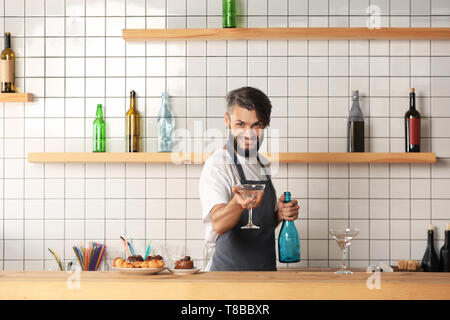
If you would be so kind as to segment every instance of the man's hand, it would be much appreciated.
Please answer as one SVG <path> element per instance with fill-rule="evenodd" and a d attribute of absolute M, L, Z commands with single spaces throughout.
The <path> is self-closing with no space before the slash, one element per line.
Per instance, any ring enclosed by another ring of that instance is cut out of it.
<path fill-rule="evenodd" d="M 278 212 L 278 220 L 280 221 L 285 220 L 292 221 L 297 219 L 298 218 L 299 210 L 298 201 L 296 200 L 292 200 L 288 203 L 284 203 L 285 199 L 285 195 L 283 194 L 278 200 L 277 204 Z"/>
<path fill-rule="evenodd" d="M 242 196 L 239 194 L 238 189 L 235 185 L 232 189 L 232 191 L 234 194 L 234 200 L 244 209 L 248 209 L 249 205 L 254 200 L 250 198 L 246 200 L 244 200 Z M 260 192 L 258 192 L 257 197 L 255 201 L 252 206 L 252 209 L 261 205 L 264 194 L 264 191 Z"/>

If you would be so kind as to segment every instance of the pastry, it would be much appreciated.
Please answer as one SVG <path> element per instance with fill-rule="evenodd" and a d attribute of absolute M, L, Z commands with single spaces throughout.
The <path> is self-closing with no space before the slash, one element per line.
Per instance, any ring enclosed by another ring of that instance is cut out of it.
<path fill-rule="evenodd" d="M 136 261 L 143 261 L 145 260 L 141 257 L 143 256 L 137 255 L 132 255 L 134 256 L 129 256 L 127 260 L 132 263 Z"/>
<path fill-rule="evenodd" d="M 175 269 L 192 269 L 193 267 L 193 260 L 192 262 L 189 256 L 185 256 L 185 257 L 177 261 L 176 261 L 175 265 Z"/>
<path fill-rule="evenodd" d="M 413 260 L 400 260 L 398 261 L 397 262 L 398 268 L 399 270 L 414 271 L 418 271 L 420 267 L 420 262 Z"/>
<path fill-rule="evenodd" d="M 143 261 L 137 261 L 133 262 L 133 268 L 145 268 L 146 266 L 145 267 L 145 262 Z"/>
<path fill-rule="evenodd" d="M 124 259 L 123 259 L 119 257 L 118 257 L 114 259 L 113 262 L 113 266 L 116 267 L 121 267 L 119 266 L 123 263 L 121 262 L 124 262 Z"/>
<path fill-rule="evenodd" d="M 157 255 L 153 256 L 149 256 L 144 260 L 146 261 L 155 260 L 153 259 L 159 260 L 163 260 L 163 259 L 160 255 Z"/>
<path fill-rule="evenodd" d="M 161 268 L 165 265 L 161 256 L 155 256 L 151 259 L 147 259 L 144 261 L 142 257 L 140 256 L 130 256 L 127 261 L 123 259 L 119 257 L 118 257 L 114 259 L 112 264 L 114 267 L 123 268 Z M 129 262 L 130 258 L 132 258 L 133 262 Z"/>
<path fill-rule="evenodd" d="M 164 264 L 163 260 L 157 259 L 153 259 L 144 262 L 146 268 L 161 268 L 165 265 Z"/>

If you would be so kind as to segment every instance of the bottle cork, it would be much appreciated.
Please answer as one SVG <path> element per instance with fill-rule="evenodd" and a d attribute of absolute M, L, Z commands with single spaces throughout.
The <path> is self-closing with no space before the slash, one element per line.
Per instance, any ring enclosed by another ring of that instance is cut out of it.
<path fill-rule="evenodd" d="M 434 227 L 431 223 L 428 228 L 428 230 L 430 230 L 434 231 Z"/>
<path fill-rule="evenodd" d="M 415 88 L 411 88 L 410 91 L 412 93 L 416 92 L 415 91 Z"/>
<path fill-rule="evenodd" d="M 449 222 L 446 226 L 446 230 L 449 231 L 450 231 L 450 224 Z"/>

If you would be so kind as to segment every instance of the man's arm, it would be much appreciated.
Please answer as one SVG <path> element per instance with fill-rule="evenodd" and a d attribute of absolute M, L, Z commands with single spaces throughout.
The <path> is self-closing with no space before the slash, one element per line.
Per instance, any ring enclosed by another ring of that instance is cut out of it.
<path fill-rule="evenodd" d="M 219 236 L 223 234 L 229 230 L 234 227 L 239 220 L 241 215 L 244 210 L 233 198 L 228 204 L 219 204 L 213 207 L 211 211 L 212 225 L 214 230 Z"/>
<path fill-rule="evenodd" d="M 211 216 L 212 225 L 214 230 L 218 235 L 222 235 L 234 227 L 238 222 L 241 216 L 244 211 L 249 205 L 252 199 L 245 200 L 241 197 L 237 191 L 237 187 L 233 187 L 233 191 L 234 195 L 232 199 L 226 204 L 218 204 L 213 207 L 210 212 Z M 259 193 L 254 205 L 252 206 L 253 208 L 257 207 L 261 204 L 264 192 Z"/>

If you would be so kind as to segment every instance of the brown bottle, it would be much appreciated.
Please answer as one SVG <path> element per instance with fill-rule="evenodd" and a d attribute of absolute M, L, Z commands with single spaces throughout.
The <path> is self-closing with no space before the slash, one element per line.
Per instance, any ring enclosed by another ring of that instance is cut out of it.
<path fill-rule="evenodd" d="M 1 93 L 15 93 L 15 54 L 11 47 L 11 36 L 9 32 L 6 31 L 4 41 L 5 47 L 1 54 Z"/>
<path fill-rule="evenodd" d="M 130 108 L 126 114 L 126 152 L 140 152 L 139 140 L 140 142 L 140 117 L 138 112 L 136 108 L 136 94 L 133 89 L 130 93 Z"/>

